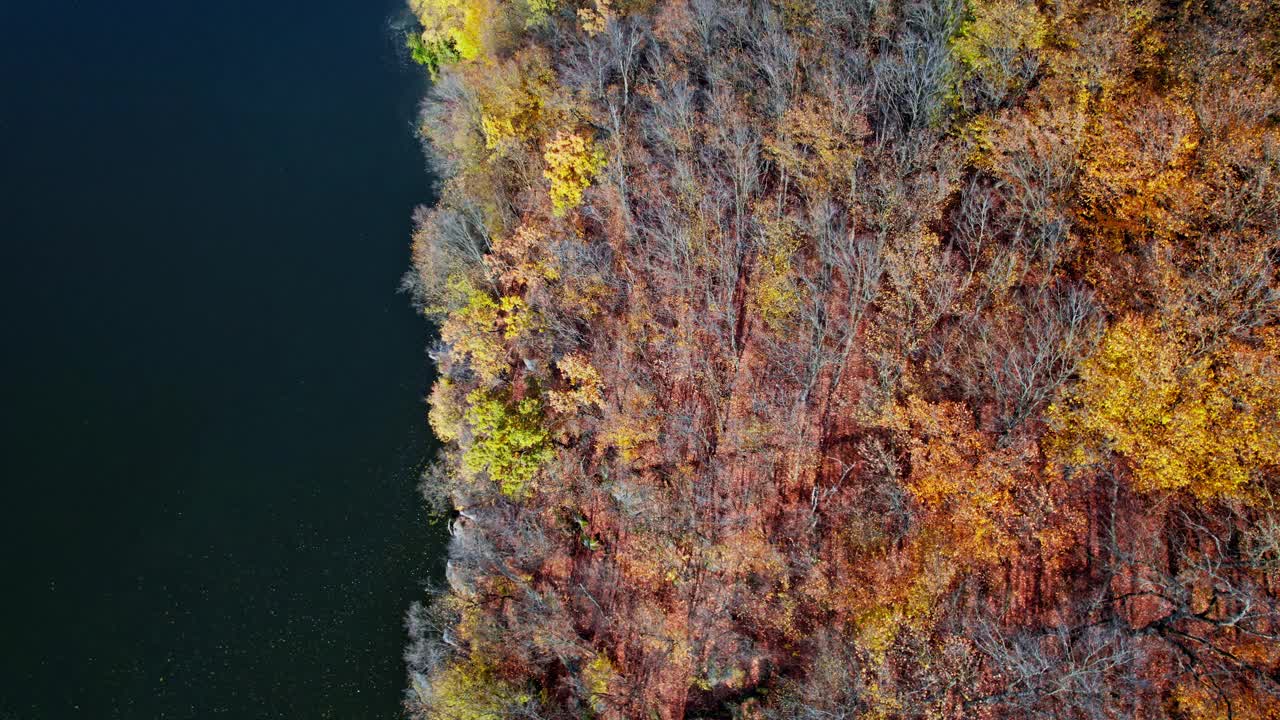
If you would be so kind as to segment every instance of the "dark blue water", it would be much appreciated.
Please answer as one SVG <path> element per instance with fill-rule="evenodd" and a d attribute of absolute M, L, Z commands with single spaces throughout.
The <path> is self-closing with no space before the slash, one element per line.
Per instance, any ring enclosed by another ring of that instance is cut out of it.
<path fill-rule="evenodd" d="M 439 569 L 440 529 L 428 527 L 413 489 L 419 466 L 431 449 L 421 398 L 429 384 L 426 327 L 394 289 L 408 262 L 408 218 L 413 205 L 430 200 L 428 178 L 411 127 L 425 78 L 404 64 L 395 30 L 402 0 L 125 0 L 116 2 L 0 1 L 0 334 L 0 569 L 0 718 L 396 718 L 402 686 L 402 612 Z"/>

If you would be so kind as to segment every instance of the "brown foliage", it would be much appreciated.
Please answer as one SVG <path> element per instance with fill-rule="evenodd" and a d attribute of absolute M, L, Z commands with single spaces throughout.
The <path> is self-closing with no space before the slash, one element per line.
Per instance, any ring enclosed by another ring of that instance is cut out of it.
<path fill-rule="evenodd" d="M 1276 437 L 1280 237 L 1280 58 L 1275 9 L 1258 2 L 924 0 L 871 4 L 827 0 L 598 2 L 518 3 L 496 9 L 503 42 L 443 70 L 423 123 L 447 180 L 439 208 L 420 215 L 408 285 L 446 327 L 433 417 L 452 444 L 431 486 L 457 507 L 440 654 L 415 640 L 412 710 L 422 717 L 451 717 L 450 688 L 489 683 L 476 717 L 993 718 L 1273 717 L 1280 700 Z M 525 410 L 515 428 L 538 443 L 496 443 L 472 406 L 495 398 Z M 522 496 L 504 495 L 491 467 L 538 465 Z M 507 446 L 520 456 L 462 472 Z"/>

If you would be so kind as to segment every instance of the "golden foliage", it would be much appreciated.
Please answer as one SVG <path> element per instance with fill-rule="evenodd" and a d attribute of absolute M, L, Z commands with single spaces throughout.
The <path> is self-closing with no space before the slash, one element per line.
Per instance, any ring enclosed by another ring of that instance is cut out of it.
<path fill-rule="evenodd" d="M 487 149 L 496 155 L 504 155 L 520 144 L 536 140 L 552 114 L 548 108 L 553 78 L 545 52 L 533 51 L 521 51 L 514 59 L 490 66 L 477 72 L 484 77 L 477 79 L 480 107 L 480 123 Z"/>
<path fill-rule="evenodd" d="M 845 107 L 834 107 L 831 103 L 809 96 L 798 104 L 788 108 L 778 122 L 776 135 L 766 140 L 765 147 L 769 154 L 789 176 L 817 195 L 835 192 L 845 192 L 861 154 L 861 142 L 871 131 L 864 116 Z"/>
<path fill-rule="evenodd" d="M 449 378 L 441 378 L 435 383 L 430 394 L 428 419 L 435 436 L 443 442 L 457 442 L 461 437 L 465 411 L 465 405 L 462 394 L 454 383 Z"/>
<path fill-rule="evenodd" d="M 1129 315 L 1111 326 L 1097 352 L 1082 366 L 1080 383 L 1070 392 L 1065 405 L 1050 407 L 1049 416 L 1059 427 L 1053 444 L 1067 463 L 1082 464 L 1096 460 L 1098 451 L 1113 451 L 1125 457 L 1132 468 L 1134 485 L 1144 492 L 1188 490 L 1201 499 L 1249 499 L 1251 482 L 1264 470 L 1280 467 L 1280 383 L 1274 345 L 1264 352 L 1238 345 L 1211 357 L 1192 357 L 1182 337 L 1146 318 Z"/>
<path fill-rule="evenodd" d="M 466 284 L 466 303 L 450 315 L 441 328 L 441 339 L 451 346 L 456 357 L 467 359 L 484 384 L 493 384 L 508 370 L 511 355 L 509 342 L 537 332 L 542 321 L 520 296 L 505 296 L 496 299 L 488 293 Z"/>
<path fill-rule="evenodd" d="M 589 702 L 596 713 L 603 713 L 606 709 L 606 699 L 611 683 L 615 680 L 617 673 L 608 657 L 602 653 L 598 653 L 594 659 L 583 668 L 583 683 L 587 690 Z"/>
<path fill-rule="evenodd" d="M 799 294 L 795 284 L 793 270 L 791 264 L 793 256 L 800 247 L 800 241 L 795 232 L 792 224 L 785 220 L 774 221 L 768 215 L 762 214 L 761 221 L 764 227 L 759 262 L 759 278 L 755 284 L 754 305 L 766 325 L 775 332 L 782 331 L 799 307 Z"/>
<path fill-rule="evenodd" d="M 1044 46 L 1048 69 L 1044 84 L 1044 94 L 1058 103 L 1070 103 L 1077 110 L 1095 113 L 1114 112 L 1114 101 L 1133 92 L 1132 72 L 1141 62 L 1144 47 L 1149 51 L 1160 44 L 1159 33 L 1151 27 L 1156 5 L 1155 0 L 1119 0 L 1102 12 L 1066 14 L 1060 11 L 1052 33 L 1055 41 Z"/>
<path fill-rule="evenodd" d="M 555 214 L 560 215 L 578 206 L 582 200 L 583 193 L 606 163 L 604 152 L 585 136 L 577 132 L 565 132 L 561 131 L 548 143 L 544 152 L 544 159 L 547 165 L 544 176 L 550 183 L 550 193 Z"/>
<path fill-rule="evenodd" d="M 495 676 L 493 668 L 481 660 L 474 658 L 452 663 L 431 677 L 426 694 L 429 704 L 428 719 L 433 720 L 504 720 L 510 717 L 513 710 L 530 702 L 532 697 L 520 688 Z"/>
<path fill-rule="evenodd" d="M 568 382 L 568 389 L 548 392 L 549 402 L 553 409 L 566 414 L 574 413 L 587 408 L 601 405 L 604 401 L 600 375 L 584 355 L 575 353 L 564 357 L 555 364 Z"/>
<path fill-rule="evenodd" d="M 1170 241 L 1186 235 L 1198 218 L 1203 190 L 1190 171 L 1198 142 L 1194 113 L 1188 105 L 1177 101 L 1144 99 L 1141 103 L 1127 104 L 1097 118 L 1088 131 L 1080 195 L 1090 209 L 1087 220 L 1096 233 L 1103 235 L 1125 232 Z"/>
<path fill-rule="evenodd" d="M 527 16 L 525 22 L 525 26 L 529 28 L 538 27 L 547 24 L 550 19 L 550 15 L 558 8 L 559 4 L 558 0 L 524 0 L 525 8 L 527 12 Z"/>
<path fill-rule="evenodd" d="M 615 448 L 624 460 L 629 462 L 638 459 L 640 449 L 658 439 L 658 418 L 652 394 L 636 388 L 630 388 L 620 398 L 620 408 L 608 408 L 602 425 L 600 442 L 602 446 Z"/>
<path fill-rule="evenodd" d="M 468 395 L 465 419 L 474 436 L 463 456 L 463 468 L 471 475 L 486 471 L 491 481 L 498 484 L 504 494 L 515 497 L 523 494 L 529 482 L 545 462 L 551 459 L 554 454 L 549 432 L 544 425 L 543 407 L 536 398 L 525 398 L 517 401 L 476 390 Z"/>
<path fill-rule="evenodd" d="M 1280 709 L 1276 706 L 1274 697 L 1264 696 L 1249 690 L 1224 695 L 1221 688 L 1207 682 L 1189 678 L 1176 686 L 1170 696 L 1171 716 L 1191 718 L 1195 720 L 1280 720 Z"/>
<path fill-rule="evenodd" d="M 409 0 L 410 7 L 423 26 L 423 40 L 427 43 L 448 42 L 463 60 L 473 60 L 483 52 L 485 26 L 488 15 L 496 10 L 485 0 Z"/>
<path fill-rule="evenodd" d="M 1022 0 L 981 0 L 968 3 L 971 15 L 962 25 L 959 33 L 952 46 L 957 58 L 970 73 L 981 77 L 993 88 L 1003 92 L 1010 90 L 1017 81 L 1015 74 L 1018 64 L 1025 62 L 1023 56 L 1036 54 L 1043 46 L 1048 28 L 1047 23 L 1033 2 Z"/>
<path fill-rule="evenodd" d="M 972 413 L 965 405 L 951 402 L 930 403 L 912 395 L 896 410 L 896 425 L 908 450 L 911 466 L 907 487 L 914 499 L 934 516 L 929 525 L 944 535 L 937 547 L 946 555 L 968 562 L 994 562 L 1013 542 L 1002 519 L 1015 510 L 1011 493 L 1020 459 L 1013 451 L 995 448 L 992 437 L 975 429 Z"/>
<path fill-rule="evenodd" d="M 607 30 L 608 22 L 614 15 L 611 0 L 595 0 L 593 7 L 579 8 L 578 13 L 581 29 L 589 36 L 595 36 Z"/>

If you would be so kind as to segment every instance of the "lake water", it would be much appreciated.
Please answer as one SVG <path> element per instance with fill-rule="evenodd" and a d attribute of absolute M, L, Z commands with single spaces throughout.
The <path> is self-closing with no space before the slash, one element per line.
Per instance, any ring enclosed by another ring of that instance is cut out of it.
<path fill-rule="evenodd" d="M 407 260 L 411 207 L 430 200 L 430 182 L 411 127 L 426 80 L 400 54 L 401 0 L 123 0 L 117 3 L 11 0 L 0 4 L 0 241 L 3 252 L 0 448 L 3 639 L 0 643 L 0 718 L 395 718 L 404 683 L 402 615 L 425 583 L 442 577 L 443 528 L 428 526 L 415 492 L 416 476 L 432 448 L 422 399 L 429 385 L 428 327 L 394 291 Z"/>

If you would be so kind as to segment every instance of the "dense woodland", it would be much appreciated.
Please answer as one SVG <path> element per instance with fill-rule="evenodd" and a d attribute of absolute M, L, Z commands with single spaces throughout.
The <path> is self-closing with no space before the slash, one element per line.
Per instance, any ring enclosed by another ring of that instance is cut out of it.
<path fill-rule="evenodd" d="M 420 125 L 441 183 L 439 205 L 418 212 L 408 290 L 440 330 L 429 422 L 447 447 L 424 479 L 424 495 L 452 524 L 448 587 L 410 612 L 408 713 L 430 719 L 1280 718 L 1280 1 L 1257 0 L 410 0 L 420 24 L 408 48 L 435 80 Z"/>

